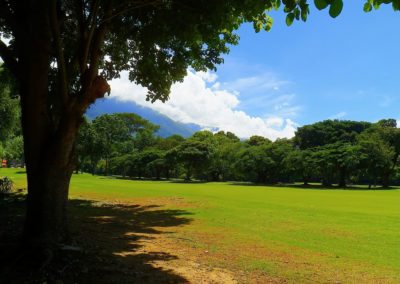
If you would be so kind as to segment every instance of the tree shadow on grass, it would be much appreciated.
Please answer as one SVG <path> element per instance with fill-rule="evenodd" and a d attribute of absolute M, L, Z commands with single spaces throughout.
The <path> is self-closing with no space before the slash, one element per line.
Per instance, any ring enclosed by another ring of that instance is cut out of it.
<path fill-rule="evenodd" d="M 210 183 L 210 181 L 193 179 L 189 180 L 175 178 L 165 179 L 167 178 L 162 178 L 158 179 L 156 178 L 140 177 L 142 178 L 135 177 L 131 177 L 125 176 L 127 177 L 119 176 L 99 176 L 101 180 L 102 179 L 116 179 L 132 181 L 152 181 L 169 183 L 184 184 L 201 184 Z"/>
<path fill-rule="evenodd" d="M 163 252 L 161 246 L 158 252 L 147 252 L 140 250 L 143 241 L 150 242 L 159 234 L 168 234 L 167 229 L 173 231 L 174 227 L 182 226 L 190 223 L 189 212 L 182 210 L 173 210 L 165 209 L 158 205 L 146 205 L 104 204 L 89 200 L 70 200 L 69 211 L 72 242 L 72 246 L 66 247 L 66 250 L 61 250 L 53 262 L 46 270 L 39 273 L 22 273 L 20 268 L 13 267 L 9 269 L 18 253 L 14 253 L 18 246 L 12 246 L 20 232 L 24 214 L 24 196 L 11 196 L 8 201 L 0 201 L 0 248 L 8 246 L 8 253 L 0 255 L 0 275 L 7 275 L 6 278 L 0 277 L 0 283 L 37 283 L 61 281 L 65 283 L 189 283 L 186 279 L 172 271 L 153 266 L 151 262 L 160 261 L 170 261 L 178 258 L 174 255 Z"/>
<path fill-rule="evenodd" d="M 170 183 L 183 184 L 203 184 L 210 183 L 209 181 L 203 180 L 184 180 L 180 179 L 182 180 L 171 180 L 167 181 Z"/>
<path fill-rule="evenodd" d="M 266 184 L 246 182 L 231 182 L 230 185 L 239 186 L 248 186 L 261 187 L 292 188 L 310 190 L 347 190 L 372 191 L 372 190 L 376 191 L 399 190 L 399 187 L 389 187 L 385 188 L 380 186 L 368 188 L 368 186 L 358 185 L 357 186 L 351 185 L 344 187 L 339 187 L 335 185 L 329 186 L 324 186 L 316 184 L 310 184 L 306 185 L 302 184 L 284 183 L 272 184 Z"/>

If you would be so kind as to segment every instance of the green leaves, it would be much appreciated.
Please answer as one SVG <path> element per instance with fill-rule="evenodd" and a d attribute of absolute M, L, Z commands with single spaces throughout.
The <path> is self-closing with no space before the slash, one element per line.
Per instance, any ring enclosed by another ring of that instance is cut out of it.
<path fill-rule="evenodd" d="M 287 13 L 286 19 L 286 23 L 288 26 L 292 25 L 292 24 L 295 19 L 298 20 L 306 21 L 309 13 L 309 5 L 306 0 L 282 0 L 283 4 L 285 5 L 284 8 L 284 12 Z"/>
<path fill-rule="evenodd" d="M 273 23 L 273 19 L 270 17 L 269 16 L 265 24 L 264 28 L 266 31 L 270 31 L 272 27 Z"/>
<path fill-rule="evenodd" d="M 393 9 L 396 11 L 400 11 L 400 0 L 393 0 L 392 5 Z"/>
<path fill-rule="evenodd" d="M 253 19 L 253 25 L 254 29 L 257 33 L 261 31 L 263 29 L 266 31 L 270 31 L 272 27 L 273 23 L 273 19 L 269 16 L 267 14 L 263 14 Z"/>
<path fill-rule="evenodd" d="M 382 4 L 390 4 L 391 2 L 394 11 L 399 11 L 400 9 L 400 0 L 367 0 L 364 5 L 363 8 L 364 12 L 368 12 L 372 11 L 372 9 L 378 10 Z"/>
<path fill-rule="evenodd" d="M 372 6 L 370 2 L 367 2 L 365 3 L 363 8 L 364 12 L 370 12 L 372 10 Z"/>
<path fill-rule="evenodd" d="M 325 0 L 314 0 L 315 5 L 318 10 L 322 10 L 326 8 L 328 6 L 328 2 Z"/>
<path fill-rule="evenodd" d="M 280 7 L 281 3 L 281 1 L 279 0 L 275 0 L 277 1 L 273 2 L 273 7 L 275 11 L 278 11 Z"/>
<path fill-rule="evenodd" d="M 336 18 L 341 12 L 343 8 L 343 1 L 341 0 L 333 0 L 333 1 L 330 6 L 329 13 L 332 18 Z"/>
<path fill-rule="evenodd" d="M 289 13 L 286 17 L 286 24 L 287 26 L 291 26 L 293 22 L 295 17 L 294 13 Z"/>
<path fill-rule="evenodd" d="M 318 10 L 322 10 L 330 6 L 329 9 L 329 13 L 331 17 L 336 18 L 341 12 L 343 8 L 343 0 L 314 0 L 314 3 L 316 7 Z"/>
<path fill-rule="evenodd" d="M 308 9 L 306 10 L 302 10 L 301 13 L 301 18 L 303 22 L 304 20 L 304 23 L 307 19 L 308 13 L 309 13 Z"/>

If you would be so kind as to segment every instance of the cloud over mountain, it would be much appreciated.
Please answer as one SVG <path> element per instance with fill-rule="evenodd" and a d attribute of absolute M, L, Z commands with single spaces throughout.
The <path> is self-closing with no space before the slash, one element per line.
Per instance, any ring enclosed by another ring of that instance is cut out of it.
<path fill-rule="evenodd" d="M 196 72 L 189 70 L 183 82 L 176 83 L 172 86 L 171 91 L 170 100 L 165 103 L 159 102 L 152 103 L 145 101 L 147 90 L 142 87 L 129 82 L 127 73 L 122 73 L 120 79 L 114 80 L 111 83 L 112 92 L 110 98 L 127 102 L 134 102 L 143 106 L 149 107 L 177 121 L 184 123 L 194 123 L 199 125 L 205 129 L 230 131 L 243 138 L 253 135 L 260 135 L 273 139 L 287 137 L 292 137 L 296 128 L 296 123 L 291 118 L 273 114 L 276 113 L 276 106 L 272 106 L 270 112 L 266 111 L 265 117 L 253 116 L 240 109 L 240 94 L 244 92 L 243 88 L 237 88 L 241 90 L 232 90 L 233 84 L 228 90 L 226 83 L 218 82 L 216 74 L 209 72 Z M 279 88 L 282 82 L 278 82 L 275 87 L 271 81 L 267 84 L 273 89 Z M 291 97 L 290 95 L 287 97 L 282 97 L 278 102 L 280 109 L 286 105 L 280 101 Z M 246 84 L 250 83 L 247 79 Z M 244 81 L 242 79 L 241 87 Z M 262 84 L 266 82 L 258 82 Z"/>

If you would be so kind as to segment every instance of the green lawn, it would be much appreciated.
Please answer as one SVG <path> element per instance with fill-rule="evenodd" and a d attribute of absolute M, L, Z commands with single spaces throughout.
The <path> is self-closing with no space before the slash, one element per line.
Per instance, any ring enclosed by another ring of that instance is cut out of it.
<path fill-rule="evenodd" d="M 189 241 L 197 247 L 206 248 L 216 256 L 206 258 L 210 265 L 222 266 L 233 271 L 240 270 L 250 273 L 264 273 L 292 283 L 317 282 L 326 283 L 400 283 L 400 190 L 364 190 L 316 189 L 239 185 L 228 183 L 196 183 L 190 184 L 161 181 L 132 181 L 93 176 L 86 174 L 73 175 L 70 193 L 70 198 L 86 199 L 115 202 L 135 202 L 135 200 L 145 200 L 156 203 L 164 199 L 165 206 L 177 209 L 180 203 L 165 201 L 179 199 L 185 210 L 191 213 L 192 222 L 184 226 L 175 236 Z M 0 176 L 6 175 L 14 179 L 18 187 L 25 187 L 25 175 L 14 169 L 0 169 Z"/>

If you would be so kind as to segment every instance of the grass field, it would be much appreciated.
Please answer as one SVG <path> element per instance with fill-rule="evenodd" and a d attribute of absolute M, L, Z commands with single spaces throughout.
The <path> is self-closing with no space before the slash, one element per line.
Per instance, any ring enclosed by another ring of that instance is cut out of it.
<path fill-rule="evenodd" d="M 400 190 L 324 189 L 315 188 L 254 186 L 228 183 L 194 183 L 188 184 L 163 181 L 136 181 L 116 179 L 81 174 L 73 176 L 70 193 L 70 199 L 93 200 L 116 204 L 155 204 L 171 210 L 180 210 L 180 217 L 189 220 L 184 224 L 170 226 L 164 230 L 169 239 L 176 240 L 176 253 L 187 248 L 191 255 L 197 254 L 196 260 L 209 267 L 218 267 L 228 270 L 239 282 L 340 283 L 400 283 Z M 25 174 L 19 172 L 15 169 L 0 169 L 0 176 L 7 175 L 15 181 L 18 187 L 25 187 Z M 155 222 L 154 227 L 163 226 Z"/>

